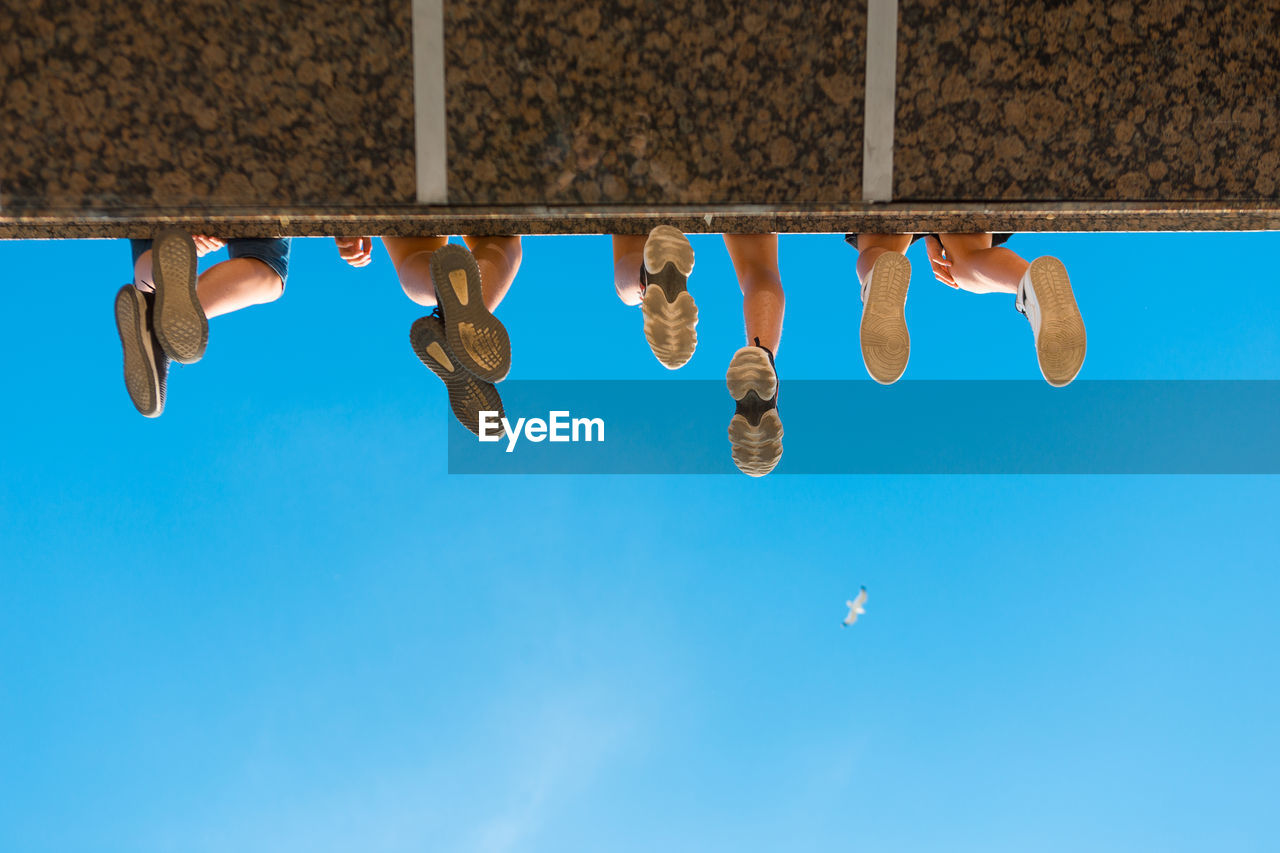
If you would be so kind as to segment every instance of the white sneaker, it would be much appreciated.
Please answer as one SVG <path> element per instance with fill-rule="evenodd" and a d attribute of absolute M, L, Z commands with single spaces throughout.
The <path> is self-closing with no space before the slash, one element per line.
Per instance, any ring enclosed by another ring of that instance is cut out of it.
<path fill-rule="evenodd" d="M 901 253 L 886 251 L 876 260 L 861 289 L 863 308 L 860 327 L 861 350 L 865 366 L 872 378 L 882 384 L 893 384 L 903 375 L 909 359 L 910 341 L 905 319 L 905 303 L 911 275 L 910 261 Z"/>
<path fill-rule="evenodd" d="M 1056 388 L 1067 385 L 1078 375 L 1086 355 L 1086 336 L 1084 324 L 1073 294 L 1066 268 L 1059 259 L 1047 256 L 1035 259 L 1020 281 L 1015 305 L 1018 310 L 1026 315 L 1032 327 L 1040 370 L 1048 383 Z"/>

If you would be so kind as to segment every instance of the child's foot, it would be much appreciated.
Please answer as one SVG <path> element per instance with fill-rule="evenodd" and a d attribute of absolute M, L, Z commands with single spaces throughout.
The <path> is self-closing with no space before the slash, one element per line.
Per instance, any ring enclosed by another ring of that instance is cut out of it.
<path fill-rule="evenodd" d="M 431 255 L 430 268 L 443 321 L 444 333 L 454 358 L 464 369 L 480 379 L 490 383 L 502 381 L 509 373 L 511 361 L 511 347 L 508 333 L 504 326 L 485 306 L 478 265 L 470 252 L 461 246 L 445 245 Z"/>
<path fill-rule="evenodd" d="M 774 365 L 773 354 L 760 344 L 757 337 L 756 345 L 743 347 L 733 356 L 726 375 L 726 381 L 730 393 L 738 405 L 728 429 L 733 461 L 742 472 L 754 477 L 764 476 L 775 468 L 781 458 L 783 429 L 777 407 L 779 382 Z"/>
<path fill-rule="evenodd" d="M 1086 336 L 1084 324 L 1072 291 L 1066 268 L 1059 259 L 1046 256 L 1034 260 L 1020 281 L 1015 307 L 1026 315 L 1032 326 L 1040 370 L 1048 383 L 1056 388 L 1067 385 L 1078 375 L 1086 355 Z"/>
<path fill-rule="evenodd" d="M 159 417 L 164 407 L 166 390 L 168 358 L 155 336 L 151 321 L 153 297 L 130 284 L 120 288 L 115 301 L 115 314 L 117 327 L 123 350 L 124 378 L 129 395 L 137 410 L 146 417 Z"/>
<path fill-rule="evenodd" d="M 909 358 L 910 341 L 905 319 L 905 304 L 910 278 L 910 264 L 905 256 L 897 252 L 885 251 L 876 260 L 861 289 L 863 308 L 860 329 L 861 352 L 868 372 L 880 384 L 893 384 L 903 375 Z"/>
<path fill-rule="evenodd" d="M 646 339 L 658 360 L 669 369 L 677 369 L 689 361 L 696 349 L 698 312 L 697 307 L 687 288 L 687 280 L 694 266 L 694 254 L 690 242 L 683 233 L 671 226 L 659 225 L 651 231 L 644 246 L 641 282 L 644 287 L 641 305 Z"/>
<path fill-rule="evenodd" d="M 156 336 L 169 356 L 180 363 L 189 364 L 199 361 L 206 349 L 208 337 L 208 321 L 197 297 L 196 248 L 190 235 L 174 230 L 166 230 L 157 237 L 152 248 L 152 269 L 155 288 L 155 306 L 154 323 Z"/>
<path fill-rule="evenodd" d="M 459 422 L 474 434 L 479 434 L 480 411 L 496 412 L 499 420 L 503 415 L 502 402 L 493 384 L 477 377 L 464 367 L 448 342 L 442 320 L 434 314 L 420 318 L 412 324 L 410 336 L 411 344 L 419 359 L 444 382 L 452 411 Z M 500 435 L 502 431 L 500 425 L 496 432 L 491 428 L 489 434 Z"/>

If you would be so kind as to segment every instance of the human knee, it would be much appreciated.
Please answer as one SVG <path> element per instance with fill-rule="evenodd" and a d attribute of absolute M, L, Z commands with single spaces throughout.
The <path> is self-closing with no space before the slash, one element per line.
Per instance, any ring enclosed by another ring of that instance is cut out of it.
<path fill-rule="evenodd" d="M 495 250 L 501 252 L 513 266 L 518 265 L 522 257 L 522 241 L 520 236 L 516 235 L 509 236 L 498 236 L 485 238 L 483 245 L 478 238 L 469 238 L 468 242 L 474 247 L 473 251 Z"/>
<path fill-rule="evenodd" d="M 643 293 L 643 289 L 639 281 L 634 281 L 626 282 L 615 280 L 615 288 L 618 296 L 623 303 L 629 306 L 635 306 L 641 304 Z"/>
<path fill-rule="evenodd" d="M 250 257 L 240 259 L 249 264 L 248 273 L 243 281 L 242 287 L 253 304 L 266 304 L 277 300 L 282 296 L 284 289 L 284 282 L 280 274 L 269 264 L 261 259 Z"/>
<path fill-rule="evenodd" d="M 504 240 L 503 247 L 512 276 L 518 271 L 521 264 L 523 255 L 521 240 L 518 236 Z"/>
<path fill-rule="evenodd" d="M 137 289 L 147 292 L 154 292 L 152 265 L 152 250 L 148 249 L 139 255 L 134 264 L 134 284 Z"/>
<path fill-rule="evenodd" d="M 741 271 L 739 278 L 740 288 L 745 295 L 772 294 L 779 298 L 784 295 L 779 273 L 776 268 L 768 265 L 749 265 Z"/>
<path fill-rule="evenodd" d="M 437 303 L 436 296 L 430 273 L 430 259 L 436 250 L 432 248 L 415 251 L 401 257 L 396 265 L 397 275 L 403 291 L 410 300 L 425 307 L 434 307 Z"/>
<path fill-rule="evenodd" d="M 436 295 L 433 286 L 429 281 L 402 279 L 401 284 L 403 291 L 410 300 L 424 307 L 434 307 L 437 303 Z"/>

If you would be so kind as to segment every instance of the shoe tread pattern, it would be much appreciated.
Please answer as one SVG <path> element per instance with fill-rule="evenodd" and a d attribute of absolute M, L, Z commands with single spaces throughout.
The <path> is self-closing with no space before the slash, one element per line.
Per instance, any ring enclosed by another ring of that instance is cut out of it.
<path fill-rule="evenodd" d="M 155 352 L 155 341 L 151 341 L 151 351 L 149 355 L 146 337 L 151 334 L 145 323 L 146 299 L 131 285 L 125 285 L 117 294 L 115 305 L 115 318 L 123 352 L 123 367 L 126 389 L 135 408 L 146 417 L 154 418 L 162 414 L 165 401 L 167 367 L 163 361 L 164 356 Z"/>
<path fill-rule="evenodd" d="M 645 338 L 656 358 L 667 368 L 673 370 L 680 368 L 692 358 L 697 346 L 698 309 L 692 295 L 685 289 L 671 295 L 660 281 L 651 280 L 644 293 L 641 304 Z"/>
<path fill-rule="evenodd" d="M 474 377 L 490 383 L 500 382 L 508 375 L 511 364 L 511 349 L 509 335 L 503 324 L 485 307 L 482 292 L 482 283 L 478 265 L 469 251 L 457 245 L 445 245 L 433 253 L 430 266 L 450 351 Z M 465 293 L 459 292 L 451 272 L 465 271 Z"/>
<path fill-rule="evenodd" d="M 910 281 L 910 265 L 905 256 L 895 252 L 886 252 L 877 259 L 870 273 L 871 277 L 860 325 L 860 340 L 862 356 L 868 373 L 880 384 L 891 384 L 902 377 L 909 359 L 910 340 L 905 318 L 905 300 Z"/>
<path fill-rule="evenodd" d="M 756 425 L 743 415 L 735 414 L 731 420 L 728 431 L 731 447 L 731 455 L 735 464 L 743 473 L 753 477 L 762 477 L 772 472 L 780 460 L 783 452 L 783 429 L 778 410 L 772 409 L 763 414 Z"/>
<path fill-rule="evenodd" d="M 451 409 L 456 419 L 471 432 L 479 435 L 479 412 L 484 411 L 495 411 L 501 419 L 504 415 L 501 398 L 493 384 L 476 377 L 460 366 L 460 361 L 449 345 L 441 321 L 433 316 L 427 316 L 415 321 L 411 328 L 410 341 L 416 355 L 445 385 Z M 436 359 L 430 351 L 433 343 L 443 347 L 447 356 L 454 362 L 450 368 Z"/>
<path fill-rule="evenodd" d="M 155 320 L 155 333 L 167 354 L 179 363 L 191 364 L 201 360 L 207 346 L 208 334 L 208 321 L 198 299 L 196 283 L 196 250 L 190 236 L 177 232 L 164 232 L 153 243 L 153 277 L 156 287 Z"/>
<path fill-rule="evenodd" d="M 731 396 L 739 404 L 728 428 L 732 459 L 739 470 L 752 477 L 762 477 L 774 470 L 783 453 L 783 429 L 776 403 L 778 380 L 776 371 L 766 352 L 761 347 L 747 346 L 735 353 L 726 374 L 726 384 Z"/>
<path fill-rule="evenodd" d="M 1030 269 L 1031 282 L 1041 314 L 1041 325 L 1036 341 L 1037 360 L 1043 376 L 1051 386 L 1060 387 L 1067 385 L 1078 375 L 1086 355 L 1087 343 L 1085 328 L 1071 286 L 1065 266 L 1056 257 L 1041 257 L 1032 262 Z"/>
<path fill-rule="evenodd" d="M 643 253 L 643 258 L 646 269 L 650 274 L 657 274 L 670 264 L 686 279 L 691 275 L 694 265 L 694 252 L 688 238 L 679 230 L 671 226 L 660 225 L 652 229 L 646 240 Z"/>

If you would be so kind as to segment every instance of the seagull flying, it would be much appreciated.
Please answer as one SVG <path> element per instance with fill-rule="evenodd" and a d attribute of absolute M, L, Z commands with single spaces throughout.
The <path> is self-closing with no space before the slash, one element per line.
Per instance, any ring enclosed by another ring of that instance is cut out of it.
<path fill-rule="evenodd" d="M 856 623 L 858 616 L 865 613 L 864 606 L 867 600 L 867 592 L 864 585 L 855 599 L 846 602 L 849 612 L 842 622 L 843 627 L 848 627 Z"/>

